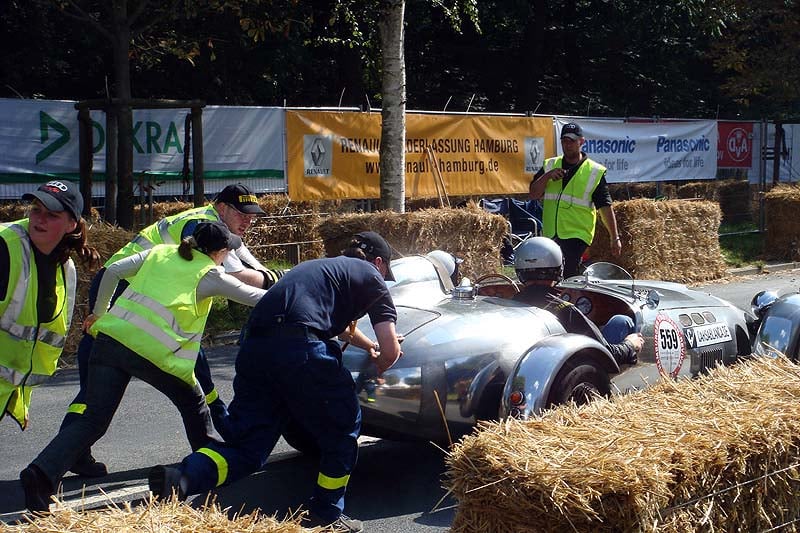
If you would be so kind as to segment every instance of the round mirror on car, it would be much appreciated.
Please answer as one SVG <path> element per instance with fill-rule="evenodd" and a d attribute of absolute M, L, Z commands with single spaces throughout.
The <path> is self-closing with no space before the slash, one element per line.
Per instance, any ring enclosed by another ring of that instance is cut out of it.
<path fill-rule="evenodd" d="M 761 319 L 767 310 L 778 297 L 777 292 L 772 290 L 765 290 L 757 293 L 753 298 L 751 302 L 751 309 L 753 313 L 757 318 Z"/>

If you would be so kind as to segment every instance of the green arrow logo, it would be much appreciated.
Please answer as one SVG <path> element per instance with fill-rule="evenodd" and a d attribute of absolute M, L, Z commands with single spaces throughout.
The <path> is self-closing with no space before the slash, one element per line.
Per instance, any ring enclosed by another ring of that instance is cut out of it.
<path fill-rule="evenodd" d="M 50 136 L 49 132 L 51 128 L 60 134 L 60 137 L 54 139 L 51 143 L 36 154 L 36 165 L 44 160 L 67 143 L 70 139 L 70 133 L 67 127 L 57 121 L 45 112 L 40 111 L 40 125 L 41 143 L 44 144 L 49 140 Z"/>

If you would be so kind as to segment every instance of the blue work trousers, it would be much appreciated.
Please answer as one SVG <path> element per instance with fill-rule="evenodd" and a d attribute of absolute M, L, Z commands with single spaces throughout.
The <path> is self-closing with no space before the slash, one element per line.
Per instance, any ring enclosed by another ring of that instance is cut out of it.
<path fill-rule="evenodd" d="M 228 432 L 225 443 L 213 443 L 185 458 L 181 466 L 182 473 L 188 482 L 187 494 L 195 494 L 237 480 L 261 468 L 276 444 L 288 420 L 292 419 L 314 438 L 320 451 L 319 476 L 309 506 L 310 511 L 325 521 L 335 521 L 343 511 L 346 485 L 357 459 L 361 414 L 351 373 L 341 364 L 341 352 L 338 342 L 299 338 L 259 337 L 257 332 L 250 331 L 237 357 L 233 399 L 229 407 Z"/>

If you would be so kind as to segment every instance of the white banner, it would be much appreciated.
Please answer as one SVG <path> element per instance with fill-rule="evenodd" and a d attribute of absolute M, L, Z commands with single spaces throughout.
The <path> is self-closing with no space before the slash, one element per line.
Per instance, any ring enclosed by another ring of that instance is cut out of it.
<path fill-rule="evenodd" d="M 586 119 L 574 120 L 567 117 L 557 117 L 554 122 L 556 139 L 560 136 L 561 127 L 568 122 L 575 121 L 581 126 L 586 141 L 582 147 L 589 157 L 607 168 L 606 179 L 609 183 L 712 179 L 716 178 L 718 133 L 716 121 L 702 121 L 643 123 Z M 561 147 L 559 142 L 557 148 L 561 155 Z"/>
<path fill-rule="evenodd" d="M 77 181 L 79 174 L 78 123 L 75 102 L 65 101 L 0 99 L 0 198 L 14 198 L 52 177 L 60 177 Z M 285 114 L 282 108 L 209 106 L 203 109 L 203 140 L 205 192 L 214 193 L 230 182 L 243 182 L 256 192 L 282 192 L 286 190 L 285 169 Z M 148 173 L 155 182 L 165 182 L 156 194 L 181 194 L 187 109 L 140 109 L 133 113 L 134 174 Z M 93 170 L 94 194 L 102 196 L 105 165 L 105 113 L 95 110 L 91 114 L 93 125 Z"/>
<path fill-rule="evenodd" d="M 800 182 L 800 124 L 782 124 L 782 141 L 778 147 L 779 167 L 779 178 L 780 182 L 785 183 L 790 182 L 795 183 Z M 774 175 L 774 160 L 771 159 L 765 162 L 765 177 L 767 185 L 773 183 Z M 775 124 L 770 122 L 767 126 L 767 139 L 766 143 L 768 148 L 771 149 L 775 146 Z M 759 174 L 756 172 L 751 175 L 750 183 L 757 183 Z M 758 160 L 753 166 L 760 164 Z"/>

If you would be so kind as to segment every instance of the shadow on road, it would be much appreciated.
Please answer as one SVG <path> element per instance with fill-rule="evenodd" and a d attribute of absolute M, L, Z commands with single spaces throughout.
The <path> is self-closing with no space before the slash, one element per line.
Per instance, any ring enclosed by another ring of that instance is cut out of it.
<path fill-rule="evenodd" d="M 345 513 L 366 522 L 414 514 L 414 521 L 420 524 L 443 527 L 451 525 L 454 517 L 454 500 L 448 496 L 439 504 L 446 492 L 441 486 L 445 469 L 443 452 L 428 443 L 403 443 L 380 441 L 360 448 L 358 463 L 349 483 Z M 229 507 L 232 512 L 250 512 L 259 508 L 263 513 L 283 518 L 289 511 L 299 509 L 310 496 L 317 479 L 317 463 L 310 457 L 296 455 L 269 462 L 263 471 L 211 493 L 223 508 Z M 207 495 L 200 495 L 193 500 L 193 505 L 201 506 Z"/>

